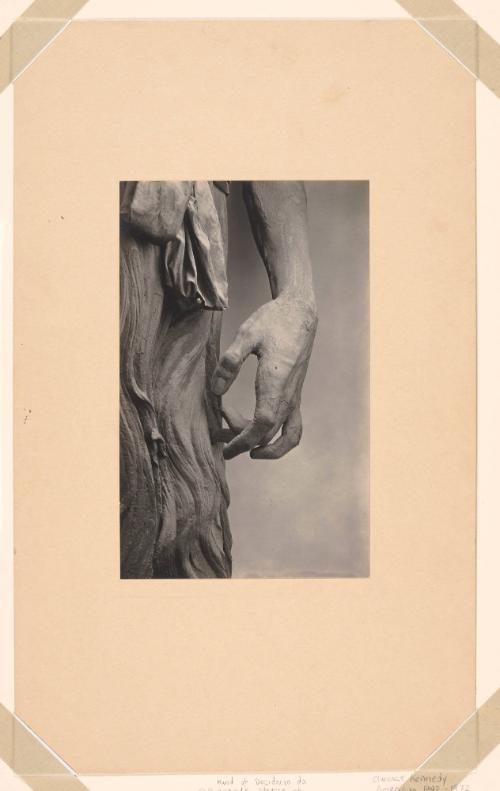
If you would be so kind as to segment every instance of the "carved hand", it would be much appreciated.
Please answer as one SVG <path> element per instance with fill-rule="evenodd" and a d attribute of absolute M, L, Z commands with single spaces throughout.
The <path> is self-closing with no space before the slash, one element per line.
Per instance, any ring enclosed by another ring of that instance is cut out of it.
<path fill-rule="evenodd" d="M 255 384 L 256 396 L 255 414 L 252 420 L 246 419 L 235 410 L 223 408 L 223 414 L 229 427 L 221 432 L 219 439 L 229 441 L 224 450 L 224 458 L 230 459 L 246 451 L 255 459 L 278 459 L 298 445 L 303 430 L 300 409 L 301 391 L 311 352 L 317 324 L 317 316 L 314 304 L 288 294 L 284 294 L 258 308 L 241 326 L 234 341 L 221 358 L 213 376 L 212 385 L 213 392 L 220 396 L 226 393 L 236 377 L 245 359 L 251 354 L 255 354 L 259 360 Z M 281 428 L 281 436 L 270 445 L 272 439 Z"/>

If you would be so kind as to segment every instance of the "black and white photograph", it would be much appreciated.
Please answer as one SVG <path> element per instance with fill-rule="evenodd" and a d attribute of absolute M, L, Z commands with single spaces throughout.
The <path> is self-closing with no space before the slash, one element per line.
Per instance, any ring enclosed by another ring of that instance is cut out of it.
<path fill-rule="evenodd" d="M 122 579 L 368 577 L 369 573 L 369 181 L 121 181 L 120 188 L 120 562 Z"/>

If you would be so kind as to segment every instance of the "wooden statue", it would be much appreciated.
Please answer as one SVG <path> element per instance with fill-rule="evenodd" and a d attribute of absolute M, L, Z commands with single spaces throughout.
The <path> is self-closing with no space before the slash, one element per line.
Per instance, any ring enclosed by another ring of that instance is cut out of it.
<path fill-rule="evenodd" d="M 306 198 L 303 182 L 244 182 L 244 197 L 255 241 L 268 273 L 272 299 L 252 314 L 241 326 L 230 348 L 219 358 L 221 315 L 227 304 L 227 210 L 228 182 L 122 182 L 120 186 L 120 457 L 121 578 L 202 578 L 231 576 L 231 536 L 227 513 L 229 498 L 224 469 L 225 460 L 248 451 L 253 459 L 277 459 L 299 444 L 302 428 L 300 408 L 301 391 L 314 339 L 317 322 L 307 238 Z M 222 406 L 221 399 L 250 353 L 258 356 L 255 415 L 250 420 Z"/>

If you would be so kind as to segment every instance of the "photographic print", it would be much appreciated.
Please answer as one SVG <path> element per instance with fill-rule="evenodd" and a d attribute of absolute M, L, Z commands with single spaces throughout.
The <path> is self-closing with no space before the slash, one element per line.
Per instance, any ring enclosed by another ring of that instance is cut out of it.
<path fill-rule="evenodd" d="M 120 528 L 121 578 L 360 577 L 369 575 L 369 372 L 369 182 L 230 181 L 125 181 L 120 183 Z"/>

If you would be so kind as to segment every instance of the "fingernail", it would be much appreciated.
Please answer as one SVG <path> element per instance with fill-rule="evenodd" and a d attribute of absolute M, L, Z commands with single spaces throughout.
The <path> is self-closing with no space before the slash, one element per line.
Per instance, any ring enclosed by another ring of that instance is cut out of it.
<path fill-rule="evenodd" d="M 217 395 L 222 395 L 224 391 L 225 385 L 225 381 L 224 379 L 220 377 L 215 377 L 212 383 L 212 391 Z"/>

